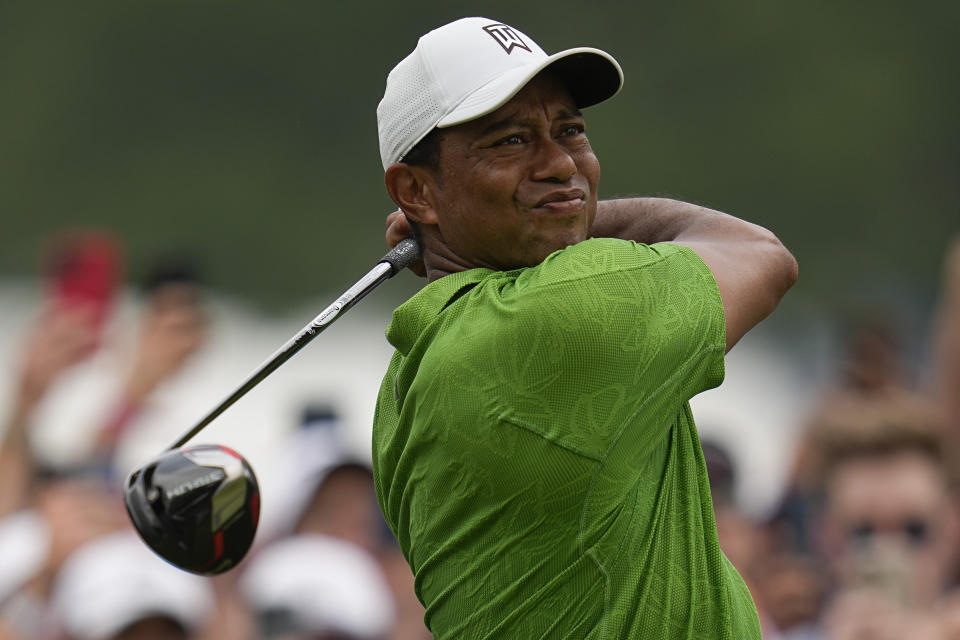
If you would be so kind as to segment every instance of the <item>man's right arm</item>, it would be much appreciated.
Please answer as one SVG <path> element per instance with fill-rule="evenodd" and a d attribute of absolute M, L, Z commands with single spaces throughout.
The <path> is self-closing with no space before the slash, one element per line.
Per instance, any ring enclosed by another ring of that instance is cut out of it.
<path fill-rule="evenodd" d="M 33 412 L 56 378 L 68 368 L 91 353 L 96 346 L 96 335 L 90 324 L 90 315 L 87 310 L 73 309 L 56 310 L 48 309 L 25 339 L 25 349 L 16 382 L 12 411 L 5 424 L 0 424 L 0 518 L 24 507 L 35 475 L 33 456 L 29 446 L 28 430 Z"/>
<path fill-rule="evenodd" d="M 627 198 L 600 202 L 596 219 L 591 229 L 591 236 L 617 238 L 650 244 L 666 242 L 687 246 L 696 252 L 711 271 L 718 285 L 726 319 L 726 351 L 730 350 L 742 336 L 773 311 L 782 297 L 797 279 L 797 262 L 776 236 L 767 229 L 723 213 L 679 201 L 660 198 Z"/>

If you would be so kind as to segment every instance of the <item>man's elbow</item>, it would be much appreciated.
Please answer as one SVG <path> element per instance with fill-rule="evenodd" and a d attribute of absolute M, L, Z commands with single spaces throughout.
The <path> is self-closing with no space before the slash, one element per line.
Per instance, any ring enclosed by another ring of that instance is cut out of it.
<path fill-rule="evenodd" d="M 771 232 L 765 229 L 765 249 L 768 254 L 769 266 L 769 284 L 771 293 L 774 299 L 773 306 L 776 306 L 789 289 L 796 283 L 799 275 L 799 268 L 797 260 L 781 241 Z"/>
<path fill-rule="evenodd" d="M 774 311 L 785 294 L 798 279 L 798 263 L 792 254 L 772 232 L 757 225 L 751 225 L 751 232 L 746 242 L 740 245 L 741 249 L 736 263 L 730 271 L 715 270 L 714 274 L 719 283 L 727 321 L 727 352 L 731 349 L 742 336 Z"/>

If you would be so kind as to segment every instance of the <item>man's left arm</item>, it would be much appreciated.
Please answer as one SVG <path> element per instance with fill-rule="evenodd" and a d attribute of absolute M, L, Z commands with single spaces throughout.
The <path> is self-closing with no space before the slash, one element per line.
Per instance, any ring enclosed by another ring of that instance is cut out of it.
<path fill-rule="evenodd" d="M 599 202 L 597 215 L 591 230 L 591 236 L 617 238 L 650 244 L 667 242 L 688 246 L 696 252 L 711 271 L 718 285 L 726 319 L 726 351 L 730 350 L 742 336 L 772 312 L 782 297 L 797 279 L 798 268 L 796 260 L 772 232 L 762 227 L 720 212 L 678 201 L 660 198 L 629 198 Z"/>

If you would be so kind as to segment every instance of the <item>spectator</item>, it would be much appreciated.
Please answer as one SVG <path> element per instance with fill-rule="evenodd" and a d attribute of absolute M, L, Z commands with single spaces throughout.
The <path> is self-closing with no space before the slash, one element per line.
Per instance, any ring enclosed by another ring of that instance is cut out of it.
<path fill-rule="evenodd" d="M 331 407 L 311 406 L 305 412 L 301 427 L 294 434 L 285 460 L 296 461 L 289 465 L 283 497 L 289 504 L 286 508 L 287 531 L 300 535 L 320 534 L 348 542 L 364 550 L 377 560 L 393 596 L 394 618 L 388 636 L 389 640 L 423 640 L 430 637 L 423 622 L 424 608 L 415 596 L 412 573 L 388 530 L 377 505 L 371 470 L 367 464 L 348 455 L 339 441 L 339 417 Z"/>
<path fill-rule="evenodd" d="M 753 583 L 758 561 L 762 560 L 764 553 L 764 541 L 761 533 L 751 520 L 738 509 L 734 495 L 734 489 L 737 479 L 737 471 L 733 460 L 725 447 L 718 442 L 703 440 L 701 444 L 708 475 L 719 542 L 723 552 L 740 573 L 751 592 L 758 610 L 762 629 L 766 629 L 769 625 L 763 602 Z"/>
<path fill-rule="evenodd" d="M 263 550 L 250 561 L 241 578 L 240 589 L 253 610 L 260 636 L 266 639 L 282 637 L 287 640 L 384 640 L 393 625 L 394 609 L 391 592 L 380 568 L 372 556 L 356 545 L 333 537 L 317 534 L 303 534 L 278 541 Z"/>
<path fill-rule="evenodd" d="M 0 566 L 14 570 L 4 575 L 3 591 L 0 595 L 0 620 L 24 639 L 45 638 L 49 636 L 47 609 L 53 584 L 64 563 L 77 549 L 93 540 L 128 526 L 121 504 L 114 495 L 107 494 L 101 483 L 79 478 L 46 478 L 38 483 L 31 495 L 31 506 L 5 518 L 0 524 L 0 530 L 5 530 L 7 535 L 0 550 Z"/>
<path fill-rule="evenodd" d="M 119 397 L 98 434 L 95 447 L 95 455 L 109 464 L 118 442 L 140 413 L 148 408 L 150 397 L 163 383 L 175 376 L 206 341 L 208 326 L 202 283 L 195 267 L 187 260 L 178 257 L 158 259 L 143 283 L 144 301 L 138 337 L 130 368 L 120 389 Z"/>
<path fill-rule="evenodd" d="M 780 506 L 765 528 L 772 554 L 768 564 L 758 575 L 761 584 L 757 586 L 767 599 L 768 611 L 785 638 L 817 637 L 813 627 L 817 622 L 827 587 L 814 526 L 823 497 L 824 487 L 823 451 L 831 449 L 838 434 L 858 434 L 868 439 L 880 423 L 901 421 L 906 424 L 922 423 L 926 429 L 937 430 L 941 417 L 928 399 L 911 388 L 900 348 L 898 334 L 893 325 L 883 318 L 857 323 L 848 333 L 841 377 L 837 385 L 828 391 L 812 416 L 796 449 L 793 473 Z"/>
<path fill-rule="evenodd" d="M 128 530 L 102 537 L 80 548 L 68 558 L 55 580 L 50 610 L 51 618 L 57 622 L 65 640 L 190 640 L 197 637 L 212 610 L 213 595 L 206 581 L 169 566 L 150 552 L 132 531 Z"/>
<path fill-rule="evenodd" d="M 385 524 L 377 507 L 372 473 L 369 467 L 358 462 L 344 461 L 332 466 L 317 484 L 312 496 L 297 525 L 297 531 L 327 534 L 352 543 L 374 554 L 379 561 L 394 597 L 396 612 L 396 618 L 389 636 L 390 640 L 422 640 L 430 637 L 423 622 L 424 607 L 415 597 L 413 575 Z"/>
<path fill-rule="evenodd" d="M 809 422 L 807 430 L 798 446 L 791 490 L 807 495 L 819 482 L 815 465 L 817 453 L 822 447 L 821 439 L 828 438 L 839 422 L 846 428 L 869 428 L 875 422 L 875 415 L 890 411 L 927 412 L 932 414 L 932 409 L 927 398 L 914 390 L 906 372 L 907 368 L 903 361 L 898 331 L 892 323 L 885 319 L 872 318 L 854 324 L 847 334 L 842 365 L 842 374 L 837 385 L 827 391 Z"/>
<path fill-rule="evenodd" d="M 30 443 L 30 429 L 36 409 L 52 387 L 63 374 L 90 356 L 98 345 L 99 333 L 92 309 L 82 304 L 61 305 L 51 302 L 27 335 L 14 387 L 13 404 L 0 445 L 0 570 L 3 574 L 0 586 L 0 626 L 9 637 L 28 638 L 43 632 L 43 617 L 52 578 L 67 555 L 87 540 L 119 527 L 123 517 L 115 502 L 108 503 L 99 486 L 94 487 L 82 481 L 50 477 L 45 469 L 39 468 Z"/>
<path fill-rule="evenodd" d="M 82 308 L 68 309 L 47 308 L 26 336 L 24 349 L 14 389 L 13 406 L 0 442 L 0 518 L 26 506 L 30 489 L 36 474 L 34 457 L 30 447 L 29 430 L 35 410 L 57 378 L 67 370 L 88 357 L 95 347 L 97 339 L 88 311 Z"/>
<path fill-rule="evenodd" d="M 55 297 L 28 334 L 14 389 L 14 403 L 0 445 L 0 529 L 9 543 L 0 548 L 0 623 L 7 633 L 22 638 L 46 637 L 46 611 L 53 581 L 66 558 L 88 541 L 128 525 L 114 485 L 103 484 L 103 478 L 77 472 L 89 470 L 90 461 L 83 453 L 76 456 L 77 467 L 53 465 L 33 439 L 36 419 L 55 386 L 68 387 L 81 379 L 72 377 L 81 362 L 95 378 L 103 375 L 89 358 L 99 344 L 106 307 L 97 311 L 80 302 L 65 304 Z M 141 400 L 164 379 L 173 374 L 201 341 L 203 324 L 196 287 L 183 269 L 165 269 L 151 276 L 139 354 L 127 386 L 131 397 Z M 83 431 L 82 418 L 68 412 L 69 424 L 64 428 L 78 432 Z M 117 422 L 104 431 L 113 435 L 121 433 Z M 101 452 L 108 459 L 113 442 Z M 90 284 L 78 275 L 80 284 Z"/>
<path fill-rule="evenodd" d="M 780 640 L 814 640 L 820 636 L 810 635 L 809 623 L 817 617 L 824 586 L 812 564 L 798 555 L 771 548 L 771 539 L 766 529 L 746 516 L 737 506 L 734 496 L 734 489 L 737 479 L 737 467 L 724 446 L 709 440 L 703 440 L 702 448 L 709 478 L 720 545 L 724 552 L 744 578 L 757 606 L 764 638 Z"/>
<path fill-rule="evenodd" d="M 949 453 L 938 434 L 921 416 L 912 422 L 905 416 L 885 415 L 868 430 L 835 430 L 821 449 L 824 495 L 821 535 L 825 556 L 833 570 L 835 585 L 824 619 L 824 627 L 830 639 L 933 637 L 936 616 L 943 597 L 950 584 L 960 538 L 960 523 L 951 491 Z"/>
<path fill-rule="evenodd" d="M 757 563 L 753 582 L 751 586 L 755 587 L 767 618 L 764 637 L 770 640 L 824 640 L 818 622 L 827 585 L 822 566 L 814 557 L 792 550 L 774 549 Z"/>
<path fill-rule="evenodd" d="M 39 467 L 31 446 L 30 431 L 36 410 L 51 388 L 66 372 L 89 357 L 97 347 L 99 335 L 91 308 L 81 305 L 63 306 L 51 303 L 42 313 L 35 326 L 28 332 L 14 386 L 13 404 L 0 444 L 0 538 L 0 564 L 3 574 L 0 586 L 0 625 L 10 637 L 30 638 L 43 632 L 43 617 L 52 578 L 66 556 L 82 543 L 121 525 L 123 517 L 114 500 L 108 503 L 101 488 L 75 479 L 51 477 L 46 469 Z"/>
<path fill-rule="evenodd" d="M 116 449 L 128 446 L 136 447 L 149 439 L 167 407 L 167 395 L 184 391 L 173 384 L 181 380 L 186 365 L 206 341 L 208 320 L 202 285 L 194 267 L 183 258 L 163 258 L 156 260 L 143 281 L 139 316 L 130 339 L 118 331 L 104 340 L 103 349 L 62 377 L 34 407 L 30 437 L 39 465 L 59 473 L 96 472 L 113 482 L 129 469 L 114 469 Z"/>
<path fill-rule="evenodd" d="M 382 549 L 386 527 L 376 502 L 372 473 L 368 464 L 350 455 L 345 449 L 340 439 L 342 424 L 336 409 L 325 405 L 311 405 L 305 409 L 299 428 L 290 436 L 283 459 L 283 467 L 276 470 L 275 478 L 281 490 L 277 491 L 280 533 L 317 533 L 329 535 L 351 542 L 375 554 Z"/>

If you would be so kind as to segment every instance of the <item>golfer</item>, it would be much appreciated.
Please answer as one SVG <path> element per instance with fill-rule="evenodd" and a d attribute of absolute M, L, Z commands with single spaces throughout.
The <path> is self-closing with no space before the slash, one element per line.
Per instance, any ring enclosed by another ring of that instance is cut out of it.
<path fill-rule="evenodd" d="M 373 461 L 379 503 L 413 571 L 427 626 L 437 638 L 580 639 L 760 639 L 757 612 L 744 582 L 719 548 L 705 466 L 688 401 L 695 394 L 721 384 L 725 352 L 772 310 L 797 277 L 796 261 L 770 231 L 722 213 L 671 200 L 640 198 L 598 202 L 599 163 L 588 142 L 582 109 L 611 97 L 621 88 L 622 71 L 610 54 L 581 47 L 548 56 L 524 32 L 494 20 L 469 17 L 430 31 L 390 73 L 378 112 L 379 137 L 387 191 L 400 210 L 388 217 L 388 243 L 414 233 L 422 246 L 427 286 L 396 310 L 386 336 L 396 349 L 379 392 L 373 435 Z"/>

